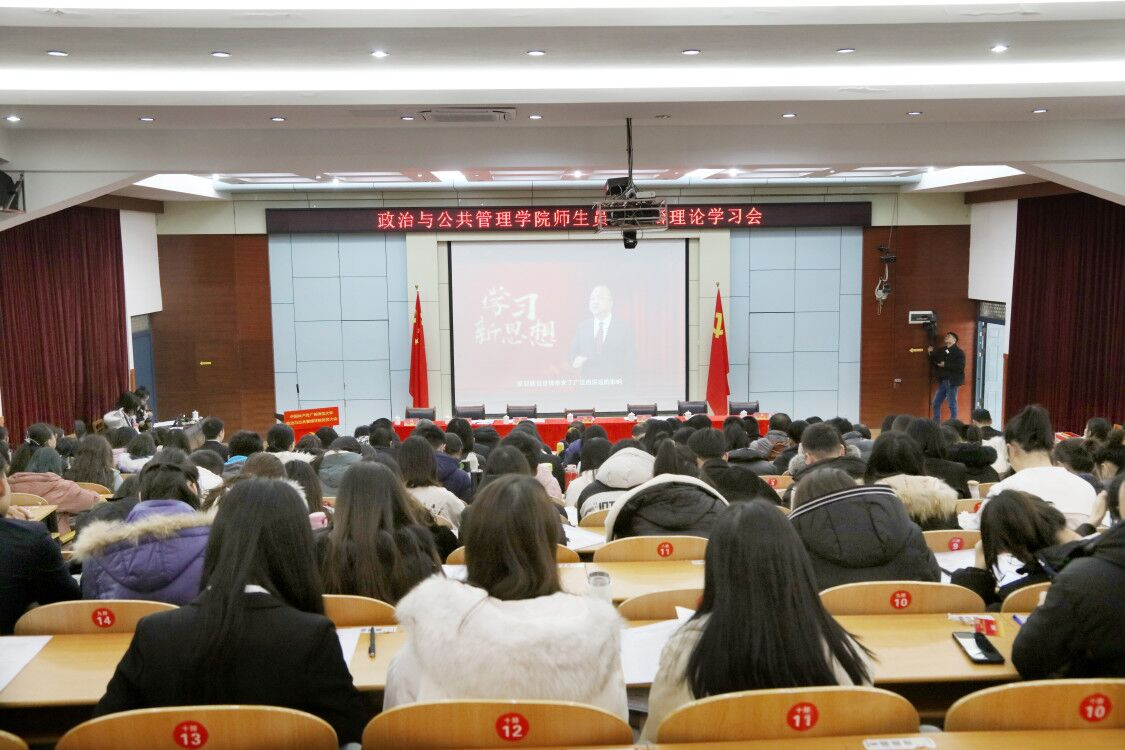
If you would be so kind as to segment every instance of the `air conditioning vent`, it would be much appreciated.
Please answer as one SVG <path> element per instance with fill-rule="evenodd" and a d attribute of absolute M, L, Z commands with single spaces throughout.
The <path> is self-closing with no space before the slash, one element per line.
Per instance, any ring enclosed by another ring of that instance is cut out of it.
<path fill-rule="evenodd" d="M 430 110 L 422 110 L 418 112 L 425 120 L 440 123 L 477 123 L 502 122 L 511 120 L 515 112 L 515 108 L 493 107 L 447 107 Z"/>

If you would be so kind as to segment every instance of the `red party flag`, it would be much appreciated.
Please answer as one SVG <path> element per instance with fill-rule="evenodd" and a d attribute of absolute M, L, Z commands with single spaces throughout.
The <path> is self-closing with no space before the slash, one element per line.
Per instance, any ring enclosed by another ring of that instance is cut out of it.
<path fill-rule="evenodd" d="M 412 336 L 409 383 L 408 391 L 413 396 L 413 407 L 429 407 L 427 363 L 425 348 L 425 339 L 420 296 L 417 291 Z"/>
<path fill-rule="evenodd" d="M 706 393 L 706 399 L 713 413 L 717 415 L 726 414 L 728 409 L 728 398 L 730 393 L 728 381 L 729 365 L 725 324 L 720 291 L 716 291 L 716 303 L 713 323 L 709 370 Z"/>

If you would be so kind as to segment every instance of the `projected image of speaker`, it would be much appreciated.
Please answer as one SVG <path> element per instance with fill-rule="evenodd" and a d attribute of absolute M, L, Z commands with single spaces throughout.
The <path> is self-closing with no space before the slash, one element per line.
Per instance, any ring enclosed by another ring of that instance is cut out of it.
<path fill-rule="evenodd" d="M 593 409 L 600 415 L 619 413 L 626 402 L 653 403 L 670 413 L 687 392 L 687 242 L 682 239 L 646 239 L 640 251 L 624 249 L 617 238 L 600 240 L 450 242 L 450 314 L 452 349 L 451 380 L 454 404 L 483 404 L 488 414 L 504 414 L 507 404 L 537 404 L 539 416 L 562 416 L 571 405 Z"/>

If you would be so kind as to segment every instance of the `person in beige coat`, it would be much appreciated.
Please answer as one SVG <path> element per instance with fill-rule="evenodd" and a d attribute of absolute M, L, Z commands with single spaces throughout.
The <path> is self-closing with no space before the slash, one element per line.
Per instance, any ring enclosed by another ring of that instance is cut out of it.
<path fill-rule="evenodd" d="M 821 604 L 810 561 L 796 532 L 773 505 L 760 501 L 731 505 L 712 531 L 706 554 L 704 593 L 698 612 L 666 643 L 649 696 L 649 714 L 641 736 L 642 741 L 656 742 L 661 722 L 677 709 L 699 698 L 746 690 L 835 685 L 871 685 L 870 653 L 839 625 Z"/>

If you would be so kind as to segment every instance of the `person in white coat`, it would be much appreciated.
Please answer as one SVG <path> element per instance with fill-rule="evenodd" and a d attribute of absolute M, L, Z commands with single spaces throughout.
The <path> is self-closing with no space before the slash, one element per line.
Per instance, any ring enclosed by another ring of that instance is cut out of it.
<path fill-rule="evenodd" d="M 555 557 L 556 545 L 562 541 L 558 513 L 534 477 L 507 474 L 492 481 L 476 498 L 461 535 L 466 551 L 467 579 L 465 583 L 436 576 L 423 581 L 400 600 L 395 613 L 409 639 L 389 665 L 383 710 L 402 704 L 447 699 L 512 699 L 570 701 L 596 706 L 627 720 L 628 710 L 620 653 L 621 619 L 610 602 L 562 592 Z"/>

